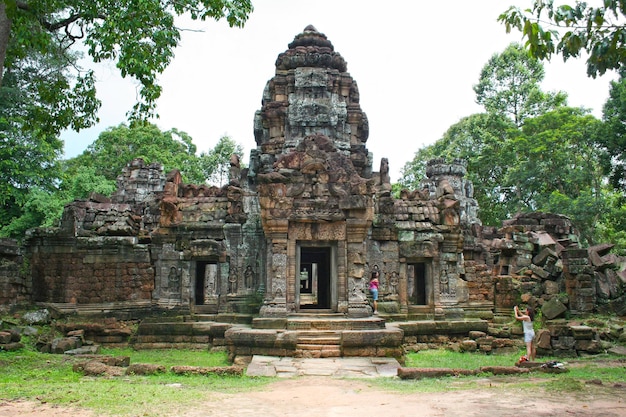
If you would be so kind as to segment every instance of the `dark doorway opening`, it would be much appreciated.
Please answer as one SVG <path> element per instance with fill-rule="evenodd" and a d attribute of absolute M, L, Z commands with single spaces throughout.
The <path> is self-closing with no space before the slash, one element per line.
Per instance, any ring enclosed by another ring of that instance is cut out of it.
<path fill-rule="evenodd" d="M 300 270 L 298 274 L 298 278 L 299 304 L 301 309 L 331 309 L 331 247 L 301 247 L 300 252 Z"/>
<path fill-rule="evenodd" d="M 409 277 L 413 279 L 414 286 L 413 291 L 413 303 L 416 305 L 427 305 L 427 294 L 426 290 L 427 278 L 427 271 L 426 264 L 422 262 L 418 263 L 408 264 L 408 269 Z"/>
<path fill-rule="evenodd" d="M 197 261 L 196 266 L 194 290 L 194 297 L 195 305 L 204 305 L 208 303 L 210 299 L 216 297 L 218 288 L 217 269 L 217 263 L 206 261 Z"/>

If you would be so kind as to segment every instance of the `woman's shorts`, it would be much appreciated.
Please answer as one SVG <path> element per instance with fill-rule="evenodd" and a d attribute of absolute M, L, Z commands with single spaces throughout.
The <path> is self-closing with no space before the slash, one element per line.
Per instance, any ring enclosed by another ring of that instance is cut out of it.
<path fill-rule="evenodd" d="M 534 340 L 535 334 L 534 332 L 529 332 L 524 334 L 524 340 L 526 343 L 531 342 Z"/>
<path fill-rule="evenodd" d="M 376 301 L 378 300 L 378 289 L 371 289 L 370 291 L 372 295 L 373 300 Z"/>

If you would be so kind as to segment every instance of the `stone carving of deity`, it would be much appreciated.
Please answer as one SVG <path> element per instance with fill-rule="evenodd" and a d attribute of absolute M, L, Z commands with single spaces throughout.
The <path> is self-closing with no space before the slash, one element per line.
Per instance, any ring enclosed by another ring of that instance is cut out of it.
<path fill-rule="evenodd" d="M 237 268 L 232 268 L 228 279 L 229 285 L 228 292 L 231 296 L 237 294 L 238 280 Z"/>
<path fill-rule="evenodd" d="M 441 275 L 440 280 L 440 293 L 443 294 L 450 294 L 450 288 L 449 279 L 448 275 L 444 273 L 444 274 Z"/>
<path fill-rule="evenodd" d="M 179 293 L 180 291 L 180 276 L 176 267 L 172 266 L 169 273 L 168 278 L 168 287 L 171 293 Z"/>
<path fill-rule="evenodd" d="M 248 289 L 256 289 L 256 275 L 251 266 L 249 265 L 248 265 L 244 273 L 244 284 L 247 290 Z"/>
<path fill-rule="evenodd" d="M 397 287 L 399 283 L 399 279 L 397 271 L 393 271 L 389 279 L 390 291 L 392 295 L 396 295 L 397 293 Z"/>

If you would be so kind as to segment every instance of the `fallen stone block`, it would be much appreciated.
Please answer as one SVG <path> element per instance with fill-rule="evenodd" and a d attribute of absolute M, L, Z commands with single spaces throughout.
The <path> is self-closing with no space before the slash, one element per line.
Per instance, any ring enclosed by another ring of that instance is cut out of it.
<path fill-rule="evenodd" d="M 130 356 L 125 356 L 115 357 L 111 356 L 94 354 L 82 354 L 77 356 L 77 358 L 82 359 L 86 361 L 97 361 L 109 366 L 124 367 L 128 367 L 130 364 Z"/>
<path fill-rule="evenodd" d="M 84 362 L 78 362 L 73 365 L 73 372 L 81 373 L 86 376 L 123 376 L 125 371 L 124 368 L 120 367 L 109 366 L 97 361 L 88 361 Z"/>
<path fill-rule="evenodd" d="M 92 345 L 90 346 L 84 346 L 74 349 L 69 350 L 64 352 L 64 354 L 69 355 L 75 355 L 92 354 L 96 354 L 100 351 L 100 346 L 98 345 Z"/>
<path fill-rule="evenodd" d="M 434 378 L 446 376 L 475 375 L 477 372 L 474 370 L 447 368 L 406 368 L 400 367 L 397 371 L 398 377 L 402 379 L 411 379 Z"/>
<path fill-rule="evenodd" d="M 243 367 L 239 366 L 211 367 L 187 366 L 172 366 L 169 370 L 173 373 L 181 375 L 208 375 L 210 374 L 222 376 L 227 375 L 237 375 L 235 376 L 243 375 Z"/>
<path fill-rule="evenodd" d="M 16 351 L 21 349 L 25 347 L 24 346 L 23 344 L 19 342 L 10 342 L 12 343 L 0 344 L 0 351 Z"/>
<path fill-rule="evenodd" d="M 530 372 L 530 369 L 526 368 L 522 368 L 515 366 L 485 366 L 479 368 L 480 372 L 491 373 L 494 375 L 506 375 L 521 374 Z"/>
<path fill-rule="evenodd" d="M 130 364 L 126 370 L 126 375 L 154 375 L 166 372 L 166 368 L 162 365 L 152 364 Z"/>

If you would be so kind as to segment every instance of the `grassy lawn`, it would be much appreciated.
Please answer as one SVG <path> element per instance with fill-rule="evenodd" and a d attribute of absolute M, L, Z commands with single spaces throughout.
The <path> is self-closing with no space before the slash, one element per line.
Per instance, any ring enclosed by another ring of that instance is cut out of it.
<path fill-rule="evenodd" d="M 66 355 L 41 354 L 28 349 L 15 352 L 0 352 L 0 400 L 25 400 L 91 409 L 100 414 L 121 416 L 160 415 L 158 409 L 172 416 L 177 409 L 183 409 L 202 399 L 208 400 L 217 393 L 236 393 L 257 389 L 275 380 L 270 378 L 253 378 L 244 376 L 178 375 L 168 372 L 159 375 L 145 376 L 133 375 L 107 378 L 103 377 L 87 377 L 73 371 L 72 366 L 76 359 Z M 500 384 L 503 380 L 510 386 L 524 387 L 539 384 L 547 390 L 572 392 L 584 389 L 586 381 L 600 380 L 604 383 L 624 383 L 624 363 L 605 355 L 601 355 L 592 359 L 565 360 L 570 372 L 556 375 L 537 373 L 526 375 L 497 377 Z M 405 367 L 436 367 L 477 369 L 483 366 L 512 366 L 520 355 L 487 355 L 479 353 L 457 353 L 444 350 L 429 350 L 407 355 Z M 167 369 L 175 365 L 184 365 L 208 367 L 229 365 L 226 354 L 184 350 L 156 350 L 136 351 L 129 349 L 103 349 L 101 353 L 114 356 L 130 356 L 132 363 L 149 363 L 163 365 Z M 448 377 L 425 380 L 401 380 L 397 378 L 382 378 L 369 382 L 384 389 L 403 392 L 428 392 L 480 388 L 489 374 L 470 377 Z M 541 358 L 542 362 L 552 358 Z"/>
<path fill-rule="evenodd" d="M 569 372 L 560 374 L 550 374 L 539 372 L 532 372 L 528 374 L 500 376 L 496 377 L 490 374 L 483 374 L 475 376 L 454 376 L 415 380 L 381 379 L 374 382 L 378 385 L 389 390 L 405 392 L 435 392 L 479 388 L 487 383 L 491 387 L 495 386 L 492 381 L 497 380 L 499 385 L 504 385 L 509 388 L 516 387 L 521 389 L 539 387 L 549 392 L 578 392 L 584 390 L 587 382 L 592 381 L 600 381 L 605 385 L 620 384 L 626 384 L 626 360 L 606 354 L 601 354 L 592 357 L 582 358 L 555 358 L 547 357 L 537 358 L 537 362 L 545 362 L 554 360 L 565 364 Z M 428 350 L 407 354 L 404 367 L 429 368 L 448 368 L 476 370 L 484 366 L 513 366 L 523 352 L 515 354 L 499 354 L 489 355 L 481 353 L 460 353 L 441 349 L 443 350 Z M 485 383 L 485 378 L 490 380 Z"/>
<path fill-rule="evenodd" d="M 135 375 L 109 378 L 99 377 L 87 377 L 73 371 L 72 366 L 76 359 L 66 355 L 43 354 L 27 350 L 0 353 L 0 400 L 31 400 L 39 402 L 86 408 L 113 415 L 127 416 L 136 415 L 145 415 L 139 410 L 146 410 L 151 416 L 159 408 L 170 411 L 179 407 L 185 407 L 195 402 L 200 398 L 206 398 L 215 392 L 237 392 L 249 390 L 268 383 L 271 379 L 230 376 L 218 376 L 178 375 L 168 372 L 160 375 L 142 376 Z M 135 351 L 128 349 L 103 349 L 101 353 L 116 356 L 131 356 L 131 363 L 151 363 L 163 365 L 168 369 L 175 365 L 203 366 L 208 367 L 228 365 L 226 354 L 183 350 Z"/>

